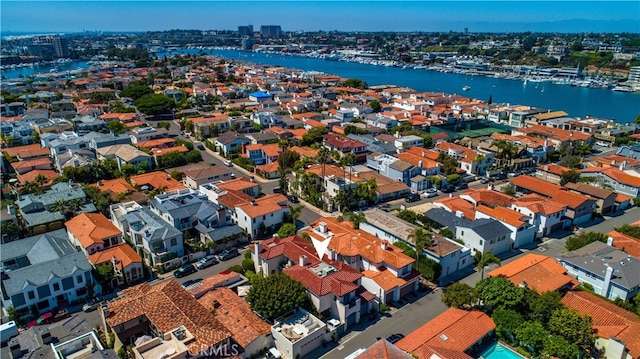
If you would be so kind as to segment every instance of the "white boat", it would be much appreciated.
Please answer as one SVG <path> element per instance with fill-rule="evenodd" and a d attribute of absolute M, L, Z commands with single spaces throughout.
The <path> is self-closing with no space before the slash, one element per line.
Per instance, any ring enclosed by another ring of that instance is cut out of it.
<path fill-rule="evenodd" d="M 612 91 L 621 92 L 630 92 L 631 90 L 631 88 L 626 86 L 615 86 L 612 90 Z"/>
<path fill-rule="evenodd" d="M 471 87 L 469 86 L 464 86 L 463 89 L 463 91 L 467 91 L 470 90 Z"/>
<path fill-rule="evenodd" d="M 523 86 L 526 86 L 528 82 L 528 79 L 525 79 L 523 83 Z"/>

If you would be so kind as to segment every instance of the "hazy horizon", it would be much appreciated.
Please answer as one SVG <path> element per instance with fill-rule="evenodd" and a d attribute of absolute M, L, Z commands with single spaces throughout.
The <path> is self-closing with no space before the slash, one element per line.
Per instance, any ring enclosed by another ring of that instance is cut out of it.
<path fill-rule="evenodd" d="M 3 0 L 0 4 L 2 34 L 51 33 L 76 33 L 85 31 L 118 32 L 164 31 L 173 29 L 196 30 L 236 30 L 239 25 L 251 24 L 257 32 L 261 25 L 280 25 L 283 31 L 352 31 L 375 32 L 387 31 L 404 32 L 462 32 L 466 28 L 471 32 L 491 32 L 495 33 L 518 32 L 579 33 L 583 32 L 640 33 L 640 1 L 454 1 L 261 1 L 187 1 L 183 2 L 153 1 L 126 2 L 122 1 L 25 1 Z"/>

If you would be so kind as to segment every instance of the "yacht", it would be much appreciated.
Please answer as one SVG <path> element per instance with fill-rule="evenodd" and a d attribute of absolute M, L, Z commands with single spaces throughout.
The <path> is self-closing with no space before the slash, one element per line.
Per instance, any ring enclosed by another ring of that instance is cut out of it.
<path fill-rule="evenodd" d="M 470 90 L 471 87 L 469 86 L 464 86 L 463 89 L 463 91 L 467 91 Z"/>

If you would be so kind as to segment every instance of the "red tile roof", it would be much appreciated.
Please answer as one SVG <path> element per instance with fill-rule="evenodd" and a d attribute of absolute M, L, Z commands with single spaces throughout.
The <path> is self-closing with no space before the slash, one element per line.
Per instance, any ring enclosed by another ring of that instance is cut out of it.
<path fill-rule="evenodd" d="M 132 176 L 130 179 L 131 183 L 141 187 L 141 186 L 148 185 L 155 189 L 163 187 L 166 188 L 166 191 L 170 191 L 180 189 L 184 189 L 185 187 L 183 184 L 177 181 L 164 172 L 160 171 L 156 171 L 154 172 Z"/>
<path fill-rule="evenodd" d="M 381 339 L 369 347 L 363 352 L 353 359 L 410 359 L 413 357 L 411 355 L 403 351 L 394 345 L 390 343 L 386 339 Z"/>
<path fill-rule="evenodd" d="M 515 199 L 514 197 L 503 193 L 498 191 L 487 189 L 488 188 L 472 189 L 470 188 L 462 193 L 462 195 L 467 196 L 474 200 L 476 204 L 481 204 L 489 207 L 504 206 L 510 206 Z"/>
<path fill-rule="evenodd" d="M 595 202 L 595 200 L 580 194 L 571 192 L 567 189 L 560 186 L 544 180 L 530 176 L 517 176 L 511 180 L 511 183 L 518 187 L 521 187 L 533 192 L 541 194 L 550 198 L 559 203 L 565 204 L 570 208 L 576 208 L 582 205 L 587 201 L 591 201 Z"/>
<path fill-rule="evenodd" d="M 205 347 L 210 347 L 232 337 L 231 333 L 216 319 L 214 315 L 201 304 L 175 280 L 172 279 L 153 286 L 145 283 L 124 290 L 124 296 L 108 303 L 109 312 L 113 313 L 106 320 L 110 327 L 114 327 L 132 320 L 143 315 L 161 332 L 165 333 L 182 325 L 193 334 L 195 341 L 187 346 L 198 351 Z"/>
<path fill-rule="evenodd" d="M 37 169 L 28 172 L 24 174 L 17 174 L 17 178 L 22 186 L 27 182 L 34 182 L 36 177 L 39 175 L 43 175 L 47 180 L 43 185 L 44 187 L 51 185 L 53 180 L 59 176 L 55 171 L 51 170 L 43 170 Z"/>
<path fill-rule="evenodd" d="M 528 223 L 529 217 L 523 214 L 511 209 L 501 206 L 497 206 L 493 208 L 488 207 L 483 205 L 477 205 L 476 210 L 502 222 L 506 223 L 517 228 L 519 228 L 524 225 Z"/>
<path fill-rule="evenodd" d="M 469 220 L 474 220 L 476 215 L 474 206 L 470 203 L 463 199 L 459 197 L 455 196 L 438 199 L 433 201 L 433 203 L 437 203 L 447 208 L 450 212 L 455 213 L 459 211 Z"/>
<path fill-rule="evenodd" d="M 535 213 L 539 213 L 548 216 L 548 215 L 560 212 L 566 208 L 566 206 L 551 199 L 532 193 L 521 197 L 516 200 L 513 204 L 519 207 L 525 207 L 534 212 Z"/>
<path fill-rule="evenodd" d="M 98 244 L 103 244 L 105 239 L 121 235 L 122 233 L 114 224 L 101 213 L 81 213 L 65 223 L 67 230 L 73 234 L 84 248 L 88 248 L 93 245 Z"/>
<path fill-rule="evenodd" d="M 598 336 L 607 339 L 614 336 L 618 339 L 625 342 L 630 355 L 634 358 L 640 357 L 640 318 L 635 314 L 625 310 L 608 301 L 593 294 L 583 291 L 569 291 L 562 300 L 562 303 L 568 307 L 576 310 L 583 315 L 589 315 L 592 320 L 592 326 Z"/>
<path fill-rule="evenodd" d="M 616 248 L 621 250 L 635 257 L 640 258 L 640 239 L 624 234 L 614 230 L 608 233 L 609 237 L 613 238 L 613 242 L 612 245 Z"/>
<path fill-rule="evenodd" d="M 631 186 L 636 187 L 640 187 L 640 177 L 634 176 L 622 171 L 615 167 L 609 167 L 605 168 L 599 167 L 593 167 L 591 168 L 586 168 L 579 171 L 582 173 L 600 173 L 611 178 L 620 183 Z"/>
<path fill-rule="evenodd" d="M 128 183 L 124 178 L 115 178 L 117 179 L 106 180 L 102 180 L 96 183 L 88 185 L 97 188 L 101 191 L 107 192 L 111 192 L 114 196 L 113 197 L 117 196 L 118 194 L 125 193 L 130 193 L 135 191 L 135 188 Z"/>
<path fill-rule="evenodd" d="M 130 265 L 136 263 L 142 264 L 142 259 L 139 254 L 134 251 L 127 243 L 121 243 L 116 245 L 108 247 L 102 251 L 89 255 L 88 259 L 94 266 L 111 261 L 115 257 L 119 262 L 118 267 L 126 268 Z"/>
<path fill-rule="evenodd" d="M 271 326 L 261 319 L 253 312 L 248 304 L 229 288 L 223 287 L 209 292 L 197 300 L 206 308 L 214 314 L 216 319 L 231 333 L 234 340 L 244 348 L 248 346 L 261 336 L 270 334 L 271 330 Z"/>
<path fill-rule="evenodd" d="M 567 274 L 567 270 L 552 258 L 541 255 L 531 253 L 526 255 L 500 267 L 488 273 L 489 275 L 494 277 L 501 276 L 505 277 L 511 281 L 516 286 L 526 283 L 527 287 L 534 290 L 540 294 L 547 291 L 554 291 L 566 287 L 573 288 L 579 284 L 574 278 Z"/>
<path fill-rule="evenodd" d="M 442 349 L 452 351 L 463 352 L 469 349 L 477 342 L 495 329 L 495 325 L 489 316 L 479 311 L 466 311 L 454 308 L 451 308 L 446 311 L 435 318 L 409 334 L 404 338 L 399 341 L 396 345 L 400 348 L 413 354 L 421 358 L 430 358 L 424 355 L 426 351 Z"/>

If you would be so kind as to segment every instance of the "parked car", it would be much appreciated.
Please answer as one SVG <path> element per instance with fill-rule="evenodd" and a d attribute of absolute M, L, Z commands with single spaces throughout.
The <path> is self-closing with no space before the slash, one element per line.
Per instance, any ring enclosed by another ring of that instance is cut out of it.
<path fill-rule="evenodd" d="M 399 333 L 395 333 L 385 339 L 392 344 L 394 344 L 399 341 L 405 337 L 403 334 Z"/>
<path fill-rule="evenodd" d="M 455 191 L 455 187 L 452 185 L 446 185 L 448 186 L 443 186 L 441 190 L 444 193 L 451 193 Z"/>
<path fill-rule="evenodd" d="M 189 263 L 182 266 L 173 273 L 176 278 L 180 278 L 196 272 L 198 270 L 191 264 Z"/>
<path fill-rule="evenodd" d="M 298 200 L 297 196 L 293 195 L 287 195 L 287 198 L 290 202 L 295 203 L 299 203 L 299 198 Z"/>
<path fill-rule="evenodd" d="M 420 200 L 420 195 L 419 195 L 415 193 L 410 193 L 405 199 L 405 201 L 409 203 L 414 202 Z"/>
<path fill-rule="evenodd" d="M 207 255 L 199 260 L 196 264 L 197 269 L 203 269 L 211 266 L 218 263 L 214 255 Z"/>
<path fill-rule="evenodd" d="M 235 257 L 239 255 L 237 248 L 231 247 L 224 250 L 218 255 L 218 259 L 222 261 L 225 261 Z"/>
<path fill-rule="evenodd" d="M 274 189 L 273 187 L 273 193 L 284 193 L 283 189 L 279 187 L 275 187 Z"/>
<path fill-rule="evenodd" d="M 224 163 L 224 165 L 229 167 L 233 167 L 233 162 L 230 160 L 225 160 Z"/>
<path fill-rule="evenodd" d="M 483 184 L 486 184 L 490 182 L 491 180 L 491 179 L 487 177 L 483 177 L 481 180 L 482 185 Z"/>
<path fill-rule="evenodd" d="M 455 185 L 455 189 L 459 190 L 464 189 L 468 189 L 469 187 L 467 183 L 466 182 L 462 182 Z"/>
<path fill-rule="evenodd" d="M 65 309 L 59 309 L 54 316 L 53 312 L 44 313 L 37 319 L 28 323 L 27 327 L 29 328 L 34 327 L 40 325 L 50 324 L 70 317 L 69 312 Z"/>
<path fill-rule="evenodd" d="M 85 312 L 90 312 L 97 309 L 100 305 L 100 301 L 96 298 L 93 298 L 85 303 L 82 308 L 82 311 Z"/>
<path fill-rule="evenodd" d="M 431 188 L 429 189 L 423 193 L 423 197 L 428 198 L 436 197 L 438 194 L 436 189 L 435 188 Z"/>

